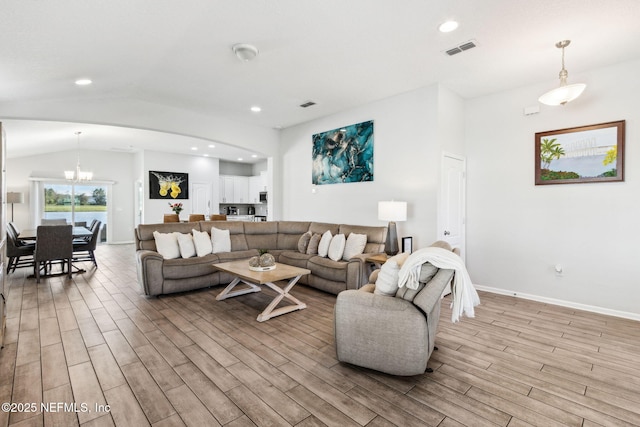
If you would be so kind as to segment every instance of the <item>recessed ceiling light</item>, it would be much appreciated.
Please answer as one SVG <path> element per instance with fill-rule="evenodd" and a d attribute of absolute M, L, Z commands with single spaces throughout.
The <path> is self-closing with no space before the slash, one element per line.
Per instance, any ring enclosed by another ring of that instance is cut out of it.
<path fill-rule="evenodd" d="M 209 157 L 209 155 L 207 154 L 203 154 L 204 157 Z"/>
<path fill-rule="evenodd" d="M 196 151 L 198 150 L 198 147 L 194 147 L 196 146 L 192 147 L 191 146 L 191 150 Z"/>
<path fill-rule="evenodd" d="M 252 154 L 251 158 L 252 157 L 253 158 L 257 158 L 258 157 L 257 154 Z"/>
<path fill-rule="evenodd" d="M 209 144 L 208 147 L 211 148 L 215 148 L 215 145 L 213 144 Z"/>
<path fill-rule="evenodd" d="M 261 112 L 261 107 L 257 106 L 252 106 L 251 109 L 251 111 L 256 113 Z"/>
<path fill-rule="evenodd" d="M 85 79 L 79 79 L 75 81 L 75 84 L 80 86 L 84 86 L 92 84 L 92 80 L 84 78 Z"/>
<path fill-rule="evenodd" d="M 445 33 L 453 31 L 458 28 L 459 24 L 458 22 L 451 20 L 452 21 L 447 21 L 443 23 L 438 27 L 439 31 Z"/>
<path fill-rule="evenodd" d="M 244 158 L 240 157 L 239 156 L 238 161 L 243 161 L 243 159 Z"/>

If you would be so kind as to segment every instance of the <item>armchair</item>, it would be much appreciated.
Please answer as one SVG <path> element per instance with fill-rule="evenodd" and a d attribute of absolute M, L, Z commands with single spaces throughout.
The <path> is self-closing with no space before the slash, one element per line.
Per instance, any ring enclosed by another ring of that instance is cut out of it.
<path fill-rule="evenodd" d="M 422 374 L 428 370 L 427 363 L 435 346 L 435 338 L 439 321 L 442 294 L 454 275 L 454 269 L 438 269 L 426 262 L 422 267 L 421 277 L 425 279 L 416 290 L 400 288 L 394 296 L 383 295 L 374 293 L 375 285 L 371 283 L 357 290 L 345 290 L 338 295 L 335 308 L 335 340 L 337 357 L 340 361 L 394 375 L 406 376 Z M 371 282 L 377 275 L 377 269 L 372 275 Z"/>

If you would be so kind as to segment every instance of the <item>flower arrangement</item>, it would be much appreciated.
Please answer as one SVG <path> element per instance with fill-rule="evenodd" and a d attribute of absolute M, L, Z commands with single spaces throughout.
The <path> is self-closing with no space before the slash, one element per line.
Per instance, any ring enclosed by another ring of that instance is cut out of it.
<path fill-rule="evenodd" d="M 174 213 L 179 215 L 182 210 L 183 210 L 183 206 L 182 203 L 175 203 L 173 204 L 169 203 L 170 208 L 172 209 Z"/>

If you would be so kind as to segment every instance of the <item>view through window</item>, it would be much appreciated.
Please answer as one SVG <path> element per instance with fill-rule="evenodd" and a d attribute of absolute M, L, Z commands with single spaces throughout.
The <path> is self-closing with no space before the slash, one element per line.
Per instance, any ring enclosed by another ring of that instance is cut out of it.
<path fill-rule="evenodd" d="M 89 184 L 72 184 L 44 183 L 44 213 L 43 218 L 48 219 L 65 219 L 68 224 L 72 224 L 84 226 L 89 226 L 94 219 L 96 219 L 102 222 L 102 228 L 100 241 L 106 241 L 107 207 L 107 187 L 103 185 Z"/>

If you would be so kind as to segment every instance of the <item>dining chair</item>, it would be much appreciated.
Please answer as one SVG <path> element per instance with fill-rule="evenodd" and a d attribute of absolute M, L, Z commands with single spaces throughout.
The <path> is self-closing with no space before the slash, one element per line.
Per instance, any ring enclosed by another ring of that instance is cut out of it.
<path fill-rule="evenodd" d="M 210 220 L 213 221 L 225 221 L 227 220 L 227 216 L 224 214 L 214 214 L 210 215 Z"/>
<path fill-rule="evenodd" d="M 203 221 L 205 220 L 205 215 L 203 214 L 190 214 L 188 220 L 188 222 L 192 222 Z"/>
<path fill-rule="evenodd" d="M 34 258 L 35 242 L 22 240 L 18 238 L 16 230 L 10 222 L 7 227 L 7 238 L 6 253 L 8 260 L 6 273 L 12 272 L 21 267 L 29 267 L 34 265 Z"/>
<path fill-rule="evenodd" d="M 179 215 L 177 214 L 164 214 L 164 223 L 176 222 L 180 222 Z"/>
<path fill-rule="evenodd" d="M 40 283 L 40 270 L 44 269 L 46 275 L 54 262 L 60 262 L 62 266 L 62 273 L 64 273 L 66 265 L 68 277 L 71 278 L 71 263 L 73 255 L 73 237 L 71 225 L 42 225 L 37 227 L 37 235 L 34 256 L 34 273 L 36 277 L 36 283 Z"/>
<path fill-rule="evenodd" d="M 73 239 L 73 255 L 72 262 L 91 261 L 97 269 L 98 267 L 94 252 L 98 243 L 101 223 L 100 221 L 96 221 L 93 225 L 92 233 L 90 237 L 86 239 Z"/>
<path fill-rule="evenodd" d="M 66 219 L 43 219 L 45 218 L 41 219 L 41 225 L 67 225 L 67 223 Z"/>

